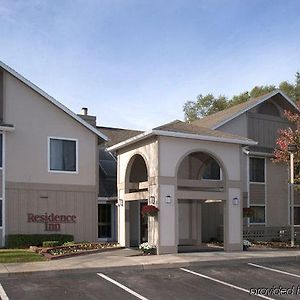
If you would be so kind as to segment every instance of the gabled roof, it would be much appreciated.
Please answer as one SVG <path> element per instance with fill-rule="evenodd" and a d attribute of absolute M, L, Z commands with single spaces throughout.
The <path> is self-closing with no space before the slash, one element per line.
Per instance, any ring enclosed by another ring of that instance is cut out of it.
<path fill-rule="evenodd" d="M 99 137 L 104 140 L 107 141 L 108 139 L 104 134 L 88 123 L 81 118 L 61 103 L 49 95 L 41 89 L 31 82 L 14 70 L 5 64 L 1 61 L 0 62 L 0 68 L 4 69 L 5 71 L 9 73 L 16 78 L 32 89 L 43 97 L 50 102 L 70 116 L 82 125 L 91 131 Z"/>
<path fill-rule="evenodd" d="M 106 127 L 102 126 L 97 126 L 98 131 L 99 130 L 106 135 L 109 139 L 109 140 L 106 144 L 107 147 L 110 147 L 123 141 L 131 138 L 142 133 L 142 131 L 134 130 L 119 128 Z"/>
<path fill-rule="evenodd" d="M 256 145 L 257 142 L 247 138 L 236 135 L 231 134 L 220 131 L 198 126 L 177 120 L 174 121 L 155 128 L 149 131 L 142 133 L 131 138 L 121 142 L 108 148 L 109 151 L 113 151 L 124 147 L 137 142 L 143 140 L 152 136 L 165 136 L 183 138 L 199 140 L 207 141 L 211 141 L 236 144 L 247 145 Z"/>
<path fill-rule="evenodd" d="M 251 99 L 245 102 L 221 111 L 194 121 L 191 123 L 194 125 L 200 126 L 213 129 L 216 129 L 235 118 L 247 111 L 255 107 L 265 101 L 273 97 L 278 94 L 279 94 L 291 105 L 298 111 L 299 110 L 296 104 L 287 96 L 280 90 L 275 90 L 271 92 L 259 97 Z"/>

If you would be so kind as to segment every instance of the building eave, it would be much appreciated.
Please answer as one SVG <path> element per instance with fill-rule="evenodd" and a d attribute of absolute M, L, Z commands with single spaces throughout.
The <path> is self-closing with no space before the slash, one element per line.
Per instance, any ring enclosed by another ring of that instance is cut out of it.
<path fill-rule="evenodd" d="M 109 140 L 106 136 L 94 127 L 88 123 L 78 116 L 73 112 L 57 100 L 48 94 L 37 86 L 31 82 L 14 70 L 5 64 L 1 61 L 0 62 L 0 67 L 22 82 L 50 102 L 59 108 L 78 122 L 85 127 L 91 131 L 99 137 L 105 141 Z"/>
<path fill-rule="evenodd" d="M 201 134 L 186 133 L 171 131 L 156 130 L 152 130 L 143 133 L 132 138 L 112 146 L 108 148 L 108 151 L 114 151 L 125 147 L 137 142 L 155 135 L 158 136 L 163 136 L 181 138 L 192 139 L 197 140 L 217 142 L 236 144 L 238 144 L 248 146 L 252 146 L 257 145 L 257 142 L 252 140 L 244 140 L 231 138 L 219 137 L 200 135 Z"/>
<path fill-rule="evenodd" d="M 216 124 L 212 127 L 210 128 L 214 130 L 229 122 L 237 117 L 259 105 L 263 102 L 269 99 L 277 94 L 281 94 L 289 104 L 291 104 L 299 113 L 300 111 L 296 104 L 285 94 L 280 90 L 276 90 L 261 98 L 260 101 L 259 101 L 240 111 L 234 114 L 230 117 L 227 119 L 220 122 Z"/>

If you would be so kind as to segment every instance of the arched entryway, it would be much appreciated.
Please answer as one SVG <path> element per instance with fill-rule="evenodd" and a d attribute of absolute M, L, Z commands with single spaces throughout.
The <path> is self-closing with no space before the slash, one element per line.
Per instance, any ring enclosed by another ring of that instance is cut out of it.
<path fill-rule="evenodd" d="M 207 246 L 214 246 L 213 250 L 222 249 L 224 233 L 224 212 L 226 196 L 226 171 L 220 159 L 213 154 L 202 151 L 195 151 L 186 154 L 180 161 L 177 172 L 177 189 L 178 211 L 178 251 L 208 250 L 213 248 Z"/>
<path fill-rule="evenodd" d="M 149 193 L 149 180 L 148 169 L 145 158 L 140 154 L 136 154 L 131 157 L 127 166 L 125 182 L 126 207 L 127 231 L 128 232 L 127 239 L 127 245 L 130 247 L 138 247 L 142 243 L 148 241 L 148 219 L 142 217 L 141 213 L 143 206 L 148 203 Z"/>

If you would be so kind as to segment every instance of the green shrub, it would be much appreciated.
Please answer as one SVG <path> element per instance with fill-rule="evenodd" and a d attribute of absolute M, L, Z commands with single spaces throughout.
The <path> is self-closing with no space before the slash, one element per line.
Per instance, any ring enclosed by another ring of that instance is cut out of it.
<path fill-rule="evenodd" d="M 60 245 L 59 241 L 44 241 L 42 244 L 43 247 L 47 248 L 49 247 L 53 247 L 60 246 Z"/>
<path fill-rule="evenodd" d="M 70 242 L 66 242 L 61 245 L 63 246 L 71 246 L 75 245 L 75 242 L 73 241 L 68 241 Z"/>
<path fill-rule="evenodd" d="M 61 234 L 14 234 L 12 235 L 8 235 L 7 238 L 7 247 L 10 248 L 26 248 L 30 246 L 37 246 L 41 247 L 45 241 L 57 241 L 58 245 L 62 245 L 64 243 L 69 241 L 73 241 L 74 239 L 73 235 Z"/>

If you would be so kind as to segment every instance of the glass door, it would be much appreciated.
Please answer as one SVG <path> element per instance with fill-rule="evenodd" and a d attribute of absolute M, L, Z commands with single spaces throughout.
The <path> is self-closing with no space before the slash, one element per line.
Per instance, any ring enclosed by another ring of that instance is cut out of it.
<path fill-rule="evenodd" d="M 101 239 L 112 239 L 112 215 L 113 211 L 112 208 L 112 204 L 108 203 L 104 203 L 106 204 L 98 204 L 98 238 Z"/>

